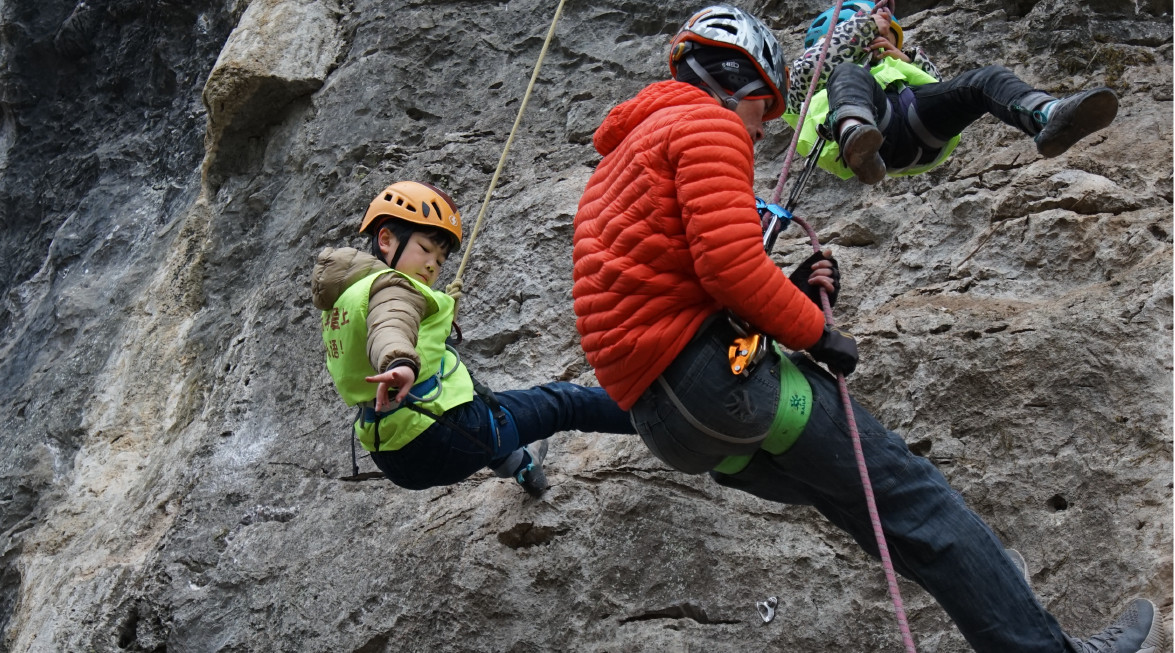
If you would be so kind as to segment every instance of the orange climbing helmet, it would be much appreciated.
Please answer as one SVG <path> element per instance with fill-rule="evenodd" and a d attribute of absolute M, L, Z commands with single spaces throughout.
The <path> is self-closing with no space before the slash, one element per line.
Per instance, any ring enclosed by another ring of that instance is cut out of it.
<path fill-rule="evenodd" d="M 380 225 L 387 219 L 399 220 L 423 227 L 431 227 L 444 232 L 451 237 L 452 245 L 451 250 L 459 249 L 462 239 L 461 216 L 453 200 L 443 191 L 430 184 L 412 181 L 401 181 L 386 187 L 371 202 L 362 220 L 359 231 L 372 236 L 376 235 L 372 228 Z"/>

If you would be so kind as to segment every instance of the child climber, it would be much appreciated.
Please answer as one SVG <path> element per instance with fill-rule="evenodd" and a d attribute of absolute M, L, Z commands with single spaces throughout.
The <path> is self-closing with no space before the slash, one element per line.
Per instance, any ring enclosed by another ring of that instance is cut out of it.
<path fill-rule="evenodd" d="M 918 174 L 941 164 L 954 149 L 964 128 L 987 113 L 1033 137 L 1039 153 L 1045 157 L 1057 157 L 1082 138 L 1109 125 L 1117 114 L 1118 100 L 1112 90 L 1101 86 L 1059 100 L 1031 87 L 1002 66 L 992 66 L 971 70 L 945 82 L 920 47 L 912 52 L 903 51 L 903 31 L 893 16 L 894 1 L 846 0 L 831 36 L 827 36 L 833 8 L 815 18 L 804 39 L 805 51 L 793 64 L 784 119 L 795 128 L 825 38 L 831 38 L 816 95 L 812 98 L 797 150 L 806 156 L 823 136 L 827 141 L 817 163 L 845 180 L 854 175 L 864 183 L 875 184 L 885 176 Z"/>
<path fill-rule="evenodd" d="M 411 490 L 453 484 L 488 466 L 498 477 L 514 477 L 530 495 L 539 496 L 548 486 L 541 464 L 546 451 L 545 439 L 562 430 L 635 433 L 628 416 L 601 389 L 554 382 L 527 390 L 493 393 L 476 383 L 447 341 L 454 322 L 455 299 L 431 288 L 447 256 L 461 245 L 460 212 L 446 193 L 428 184 L 404 180 L 389 186 L 373 199 L 358 230 L 371 238 L 371 254 L 351 248 L 325 248 L 318 256 L 311 283 L 314 305 L 323 311 L 321 320 L 327 367 L 336 388 L 347 405 L 361 407 L 352 428 L 378 468 L 395 484 Z"/>

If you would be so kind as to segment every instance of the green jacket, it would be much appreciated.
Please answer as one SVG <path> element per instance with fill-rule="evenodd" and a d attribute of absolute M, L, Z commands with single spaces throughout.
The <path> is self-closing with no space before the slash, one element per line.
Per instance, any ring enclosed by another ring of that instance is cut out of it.
<path fill-rule="evenodd" d="M 436 391 L 427 392 L 418 406 L 436 415 L 473 399 L 473 385 L 468 371 L 453 352 L 447 349 L 445 342 L 450 333 L 454 315 L 455 301 L 450 297 L 385 266 L 349 284 L 338 295 L 330 309 L 323 311 L 321 317 L 323 340 L 326 350 L 326 364 L 337 391 L 348 405 L 373 405 L 378 385 L 364 381 L 366 377 L 378 374 L 372 360 L 386 361 L 381 372 L 391 367 L 391 362 L 413 363 L 410 357 L 392 361 L 371 348 L 369 342 L 374 336 L 370 329 L 369 303 L 372 298 L 372 286 L 384 275 L 392 274 L 398 277 L 396 286 L 404 289 L 404 281 L 425 300 L 415 340 L 415 357 L 419 359 L 417 385 L 437 376 L 439 381 Z M 374 424 L 360 418 L 354 426 L 362 446 L 369 451 L 386 451 L 400 449 L 434 423 L 432 418 L 402 407 L 378 420 L 378 433 Z M 316 303 L 319 299 L 319 289 L 315 289 Z"/>

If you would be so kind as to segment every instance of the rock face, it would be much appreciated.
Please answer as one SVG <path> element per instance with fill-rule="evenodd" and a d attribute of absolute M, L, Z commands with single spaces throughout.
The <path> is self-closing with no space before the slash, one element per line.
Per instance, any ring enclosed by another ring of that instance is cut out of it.
<path fill-rule="evenodd" d="M 0 647 L 14 651 L 575 651 L 902 650 L 879 565 L 811 509 L 772 504 L 666 469 L 634 437 L 572 433 L 554 438 L 547 470 L 554 487 L 539 501 L 485 472 L 453 487 L 408 493 L 379 478 L 368 459 L 352 475 L 344 407 L 329 384 L 307 281 L 315 252 L 325 245 L 358 244 L 354 229 L 371 196 L 394 179 L 430 180 L 456 197 L 471 228 L 525 89 L 556 4 L 535 2 L 228 0 L 78 2 L 13 0 L 0 3 L 0 223 L 0 428 L 7 450 L 0 462 Z M 1057 159 L 1040 159 L 1030 140 L 988 117 L 971 126 L 949 163 L 925 175 L 868 186 L 817 175 L 799 209 L 836 251 L 845 276 L 837 320 L 861 339 L 862 364 L 849 383 L 855 396 L 939 468 L 1007 545 L 1022 551 L 1041 600 L 1075 636 L 1099 630 L 1130 597 L 1144 594 L 1172 614 L 1172 33 L 1170 4 L 1158 0 L 912 1 L 898 6 L 908 42 L 924 46 L 947 75 L 995 62 L 1058 94 L 1105 83 L 1122 97 L 1116 123 Z M 647 0 L 601 0 L 567 6 L 465 274 L 464 359 L 492 386 L 510 389 L 557 378 L 595 383 L 578 347 L 570 299 L 571 224 L 580 191 L 597 160 L 590 136 L 610 107 L 666 74 L 666 42 L 692 8 Z M 902 581 L 919 651 L 966 651 L 966 644 L 927 593 Z M 767 19 L 793 54 L 820 3 L 770 0 L 746 7 Z M 791 133 L 778 123 L 758 149 L 761 195 L 773 189 Z M 807 244 L 792 228 L 775 248 L 787 270 L 806 255 Z M 753 604 L 778 595 L 778 618 L 764 625 Z"/>

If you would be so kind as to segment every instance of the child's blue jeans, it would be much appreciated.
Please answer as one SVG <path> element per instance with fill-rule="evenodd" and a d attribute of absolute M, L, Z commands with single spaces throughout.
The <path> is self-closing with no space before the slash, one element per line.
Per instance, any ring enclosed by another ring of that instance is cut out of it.
<path fill-rule="evenodd" d="M 563 382 L 557 382 L 522 390 L 495 392 L 497 399 L 512 417 L 517 429 L 494 427 L 489 407 L 480 396 L 475 395 L 473 401 L 445 411 L 443 422 L 437 422 L 399 450 L 375 452 L 371 455 L 373 462 L 396 485 L 409 489 L 421 489 L 458 483 L 483 468 L 494 466 L 515 450 L 563 431 L 575 430 L 602 433 L 636 434 L 628 415 L 600 388 L 591 388 Z"/>

